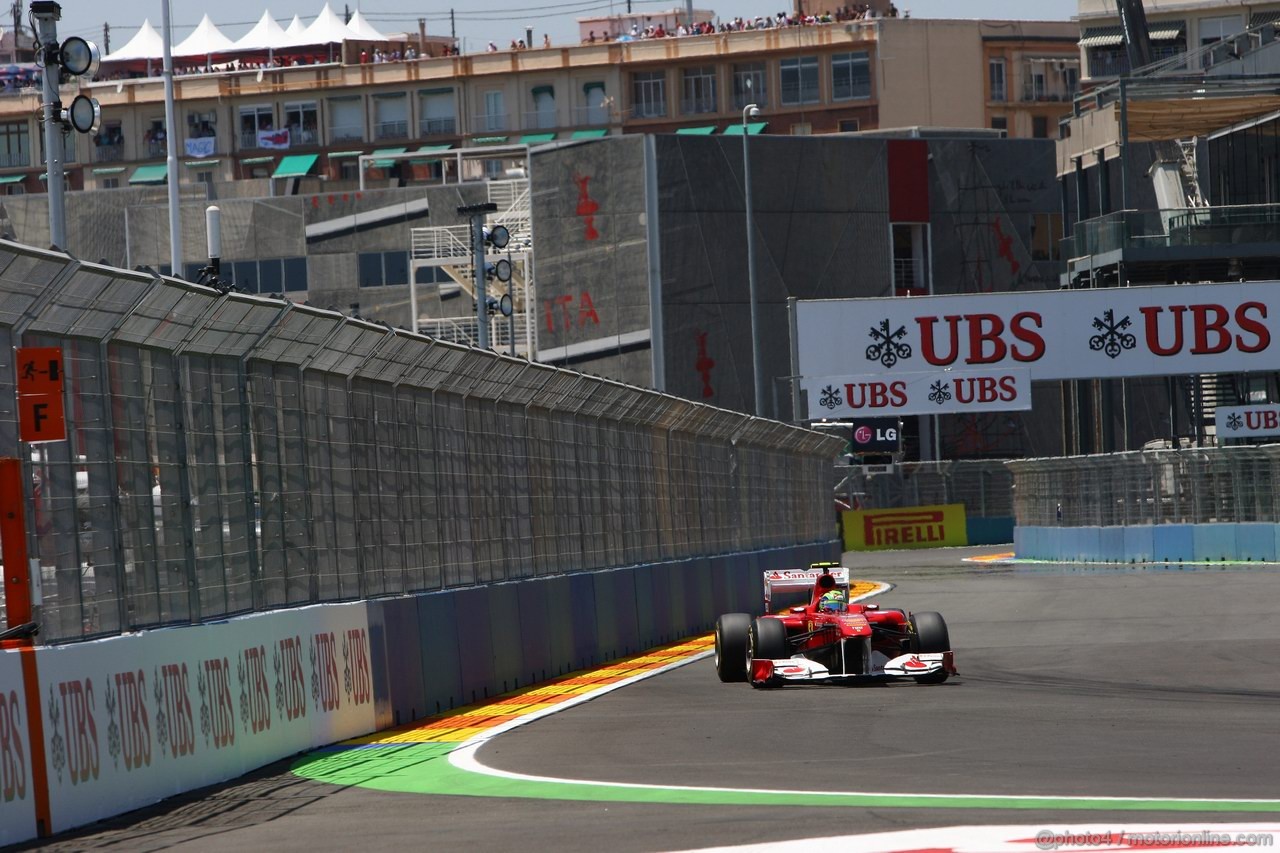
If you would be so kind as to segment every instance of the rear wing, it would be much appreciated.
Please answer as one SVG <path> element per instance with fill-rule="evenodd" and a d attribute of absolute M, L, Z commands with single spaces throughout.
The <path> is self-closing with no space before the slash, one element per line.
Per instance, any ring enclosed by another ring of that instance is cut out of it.
<path fill-rule="evenodd" d="M 837 586 L 849 587 L 849 569 L 841 566 L 831 566 L 824 568 L 767 570 L 763 574 L 765 613 L 771 612 L 771 604 L 774 593 L 782 593 L 800 591 L 811 591 L 817 581 L 825 572 L 829 572 Z"/>

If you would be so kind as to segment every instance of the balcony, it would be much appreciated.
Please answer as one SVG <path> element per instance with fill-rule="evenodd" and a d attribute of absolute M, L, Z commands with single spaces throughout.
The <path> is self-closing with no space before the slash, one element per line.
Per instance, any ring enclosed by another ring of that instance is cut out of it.
<path fill-rule="evenodd" d="M 647 119 L 664 118 L 667 116 L 667 112 L 665 103 L 645 103 L 641 104 L 633 105 L 629 112 L 630 117 L 636 119 Z"/>
<path fill-rule="evenodd" d="M 109 144 L 104 144 L 94 145 L 93 162 L 98 163 L 105 163 L 122 161 L 125 159 L 123 142 L 117 142 Z"/>
<path fill-rule="evenodd" d="M 608 124 L 612 119 L 610 109 L 603 105 L 584 107 L 574 107 L 573 116 L 575 126 L 596 126 Z"/>
<path fill-rule="evenodd" d="M 145 143 L 145 147 L 148 159 L 166 158 L 167 154 L 167 142 L 163 139 L 158 140 L 150 140 Z"/>
<path fill-rule="evenodd" d="M 1044 84 L 1038 85 L 1030 81 L 1024 84 L 1021 101 L 1038 103 L 1051 102 L 1071 102 L 1075 93 L 1063 85 L 1050 85 Z"/>
<path fill-rule="evenodd" d="M 427 136 L 457 135 L 457 124 L 455 116 L 448 117 L 424 118 L 420 119 L 420 135 Z"/>
<path fill-rule="evenodd" d="M 363 142 L 364 136 L 364 130 L 363 125 L 357 124 L 352 125 L 334 125 L 330 127 L 330 143 L 349 142 Z"/>
<path fill-rule="evenodd" d="M 548 110 L 525 112 L 523 118 L 524 122 L 523 129 L 550 129 L 558 127 L 557 115 L 554 109 Z"/>
<path fill-rule="evenodd" d="M 714 96 L 699 97 L 682 99 L 681 106 L 682 113 L 686 115 L 701 114 L 713 114 L 717 112 L 717 102 Z"/>
<path fill-rule="evenodd" d="M 374 136 L 376 140 L 397 139 L 406 139 L 409 135 L 408 128 L 409 126 L 407 120 L 394 120 L 388 121 L 376 122 L 374 126 Z"/>
<path fill-rule="evenodd" d="M 6 168 L 19 167 L 28 167 L 30 164 L 30 155 L 29 151 L 19 151 L 14 152 L 4 151 L 0 151 L 0 167 Z"/>
<path fill-rule="evenodd" d="M 475 133 L 479 133 L 500 132 L 508 130 L 509 116 L 507 113 L 494 113 L 492 114 L 481 114 L 476 116 L 473 121 L 472 130 Z"/>

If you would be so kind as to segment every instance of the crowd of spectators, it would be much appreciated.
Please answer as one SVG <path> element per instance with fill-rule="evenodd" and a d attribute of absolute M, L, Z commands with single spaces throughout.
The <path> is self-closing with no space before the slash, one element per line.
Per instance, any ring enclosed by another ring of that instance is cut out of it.
<path fill-rule="evenodd" d="M 598 37 L 593 29 L 582 43 L 641 40 L 658 38 L 706 35 L 763 29 L 821 25 L 841 22 L 862 20 L 877 17 L 877 13 L 866 3 L 858 3 L 840 7 L 834 12 L 826 11 L 813 15 L 779 12 L 773 16 L 739 17 L 717 24 L 707 21 L 687 25 L 682 23 L 670 31 L 661 23 L 641 27 L 633 22 L 628 32 L 610 33 L 606 30 Z M 899 17 L 899 10 L 891 3 L 884 17 Z M 494 43 L 490 41 L 490 50 L 496 50 Z M 518 49 L 514 41 L 511 49 Z"/>

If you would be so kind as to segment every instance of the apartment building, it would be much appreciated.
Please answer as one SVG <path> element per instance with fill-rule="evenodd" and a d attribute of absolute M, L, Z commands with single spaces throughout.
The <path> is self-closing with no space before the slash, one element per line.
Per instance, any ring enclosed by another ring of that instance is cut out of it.
<path fill-rule="evenodd" d="M 71 189 L 106 189 L 163 183 L 173 177 L 184 185 L 213 187 L 248 179 L 271 180 L 273 194 L 354 187 L 362 154 L 422 152 L 415 160 L 366 160 L 366 177 L 381 186 L 434 182 L 441 174 L 440 154 L 448 149 L 636 133 L 834 133 L 903 126 L 1000 127 L 1016 138 L 1041 135 L 1065 109 L 1076 80 L 1069 70 L 1077 56 L 1078 29 L 1069 23 L 878 18 L 869 20 L 620 42 L 610 42 L 377 63 L 341 62 L 180 75 L 175 81 L 180 163 L 177 176 L 168 176 L 162 79 L 156 77 L 106 80 L 80 86 L 102 104 L 103 126 L 95 136 L 67 136 L 67 181 Z M 0 95 L 0 188 L 7 193 L 42 192 L 43 154 L 38 90 L 31 87 Z M 743 109 L 754 102 L 762 111 L 758 120 L 743 125 Z M 61 94 L 65 102 L 75 95 L 69 85 Z"/>

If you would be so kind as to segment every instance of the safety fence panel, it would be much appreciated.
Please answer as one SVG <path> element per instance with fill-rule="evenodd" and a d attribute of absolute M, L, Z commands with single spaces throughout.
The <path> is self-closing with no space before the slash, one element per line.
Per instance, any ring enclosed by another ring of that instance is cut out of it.
<path fill-rule="evenodd" d="M 1280 521 L 1280 445 L 1155 450 L 1066 458 L 1021 460 L 1007 464 L 1015 480 L 1015 512 L 1018 526 L 1105 527 L 1169 524 L 1195 524 Z"/>
<path fill-rule="evenodd" d="M 963 503 L 966 508 L 966 515 L 972 518 L 1007 518 L 1013 515 L 1013 475 L 1005 460 L 952 460 L 935 462 L 903 463 L 891 466 L 889 470 L 876 470 L 861 466 L 837 466 L 836 471 L 841 480 L 837 493 L 850 501 L 851 505 L 865 509 L 883 509 Z"/>
<path fill-rule="evenodd" d="M 565 370 L 475 350 L 286 301 L 212 290 L 147 273 L 125 271 L 0 241 L 0 456 L 18 457 L 28 476 L 25 512 L 43 642 L 114 635 L 152 626 L 209 622 L 256 610 L 437 590 L 619 567 L 702 560 L 712 556 L 831 542 L 833 535 L 830 499 L 831 465 L 840 441 L 812 432 Z M 53 347 L 61 352 L 68 438 L 29 445 L 19 438 L 16 348 Z"/>

